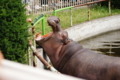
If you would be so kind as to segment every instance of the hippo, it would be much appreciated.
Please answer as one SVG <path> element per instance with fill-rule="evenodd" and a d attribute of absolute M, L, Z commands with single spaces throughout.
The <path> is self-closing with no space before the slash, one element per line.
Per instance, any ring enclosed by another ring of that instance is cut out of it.
<path fill-rule="evenodd" d="M 82 48 L 84 47 L 77 42 L 70 39 L 67 32 L 63 30 L 62 29 L 60 25 L 60 20 L 59 18 L 54 16 L 49 16 L 47 20 L 48 24 L 52 29 L 52 31 L 48 36 L 41 38 L 41 35 L 39 35 L 35 36 L 35 38 L 37 45 L 42 46 L 42 47 L 50 59 L 53 66 L 60 72 L 64 74 L 70 75 L 76 77 L 82 78 L 88 80 L 120 80 L 120 58 L 118 57 L 109 56 L 101 54 L 96 53 L 90 50 L 91 49 Z"/>

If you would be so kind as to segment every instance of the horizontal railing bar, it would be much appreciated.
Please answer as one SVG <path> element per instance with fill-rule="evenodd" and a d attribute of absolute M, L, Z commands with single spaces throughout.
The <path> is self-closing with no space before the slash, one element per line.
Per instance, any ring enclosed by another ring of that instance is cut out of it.
<path fill-rule="evenodd" d="M 107 0 L 98 0 L 100 1 L 95 1 L 82 4 L 74 6 L 72 7 L 78 7 L 91 4 L 100 2 L 105 1 L 109 1 Z"/>

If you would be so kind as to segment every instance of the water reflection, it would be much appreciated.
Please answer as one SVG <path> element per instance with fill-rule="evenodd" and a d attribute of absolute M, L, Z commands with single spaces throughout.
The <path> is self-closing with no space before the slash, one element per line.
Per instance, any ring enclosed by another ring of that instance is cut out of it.
<path fill-rule="evenodd" d="M 115 30 L 117 31 L 114 31 L 102 34 L 98 36 L 96 36 L 92 38 L 82 41 L 80 41 L 80 44 L 84 46 L 82 47 L 88 48 L 92 50 L 97 53 L 103 54 L 111 56 L 116 56 L 120 57 L 120 37 L 119 33 L 120 35 L 120 30 Z"/>
<path fill-rule="evenodd" d="M 105 47 L 97 49 L 92 49 L 93 51 L 97 51 L 102 53 L 106 55 L 113 56 L 119 56 L 120 58 L 120 42 L 115 42 L 107 43 L 106 45 L 106 41 L 104 45 Z"/>

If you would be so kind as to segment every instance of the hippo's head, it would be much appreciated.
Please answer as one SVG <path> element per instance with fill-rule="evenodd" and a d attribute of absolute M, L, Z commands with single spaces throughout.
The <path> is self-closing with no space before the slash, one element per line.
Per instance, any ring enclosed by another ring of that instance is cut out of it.
<path fill-rule="evenodd" d="M 48 18 L 47 20 L 49 27 L 50 25 L 53 31 L 53 33 L 61 31 L 60 24 L 60 19 L 54 16 L 52 16 Z"/>
<path fill-rule="evenodd" d="M 38 33 L 35 35 L 35 39 L 37 44 L 43 47 L 44 50 L 47 54 L 51 60 L 51 61 L 53 64 L 53 66 L 55 62 L 56 64 L 56 61 L 60 58 L 58 57 L 63 46 L 67 44 L 67 43 L 71 41 L 69 40 L 67 32 L 62 30 L 60 26 L 60 19 L 54 16 L 52 16 L 47 19 L 48 25 L 52 28 L 52 32 L 43 36 Z"/>
<path fill-rule="evenodd" d="M 50 38 L 54 37 L 54 38 L 58 40 L 56 41 L 58 41 L 65 44 L 69 42 L 66 41 L 68 40 L 68 36 L 67 32 L 62 30 L 60 26 L 60 19 L 58 17 L 52 16 L 47 19 L 48 25 L 52 28 L 52 32 L 43 36 L 39 34 L 41 34 L 41 32 L 37 33 L 35 36 L 36 43 L 39 45 L 42 45 L 44 42 L 49 41 Z"/>

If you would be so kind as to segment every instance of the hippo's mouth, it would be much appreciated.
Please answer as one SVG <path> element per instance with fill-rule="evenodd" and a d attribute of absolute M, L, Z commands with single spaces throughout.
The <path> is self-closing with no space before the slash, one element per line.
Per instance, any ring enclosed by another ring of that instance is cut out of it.
<path fill-rule="evenodd" d="M 53 32 L 43 35 L 41 35 L 41 32 L 40 32 L 35 35 L 35 39 L 38 43 L 39 40 L 40 43 L 43 42 L 41 43 L 45 42 L 51 38 L 53 33 L 55 34 L 56 32 L 60 32 L 61 30 L 60 25 L 59 21 L 60 23 L 60 19 L 54 16 L 52 16 L 48 18 L 47 21 L 49 26 L 51 27 L 52 31 Z"/>
<path fill-rule="evenodd" d="M 36 37 L 35 38 L 36 42 L 37 41 L 42 39 L 42 36 L 40 35 Z"/>
<path fill-rule="evenodd" d="M 35 40 L 41 42 L 43 42 L 47 40 L 52 36 L 52 32 L 44 35 L 41 35 L 41 32 L 38 32 L 35 36 Z"/>

